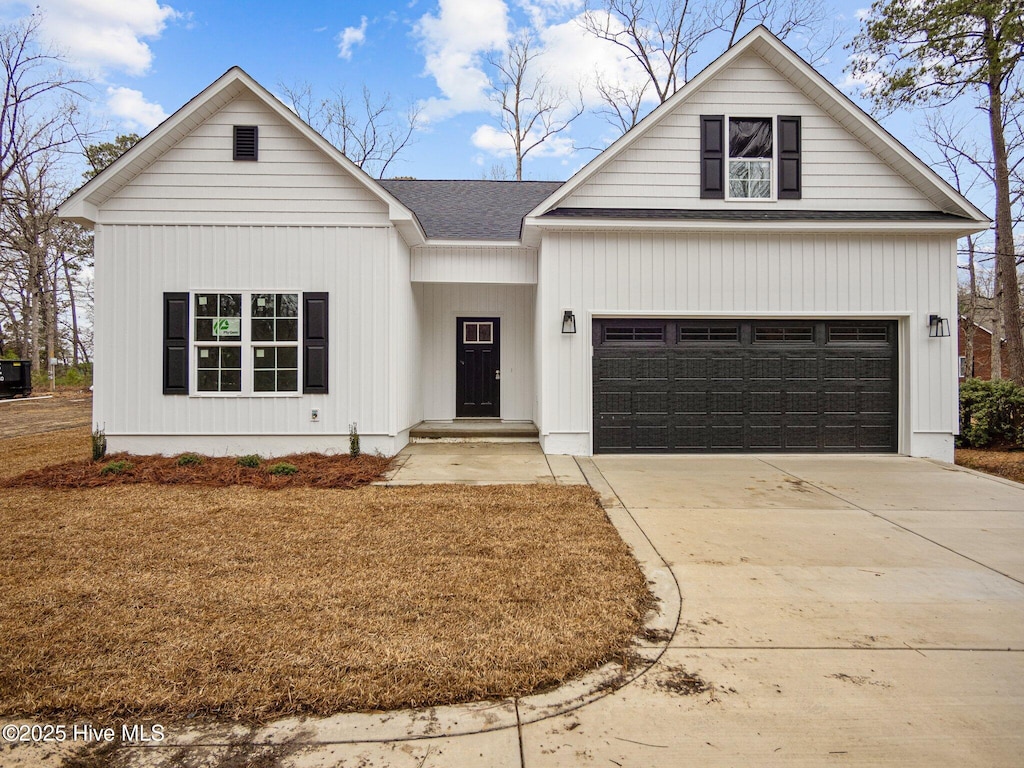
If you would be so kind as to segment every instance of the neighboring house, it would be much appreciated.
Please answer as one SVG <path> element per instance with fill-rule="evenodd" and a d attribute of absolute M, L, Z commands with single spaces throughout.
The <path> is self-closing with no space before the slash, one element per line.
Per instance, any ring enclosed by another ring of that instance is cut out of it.
<path fill-rule="evenodd" d="M 239 68 L 231 69 L 70 198 L 59 213 L 95 228 L 95 422 L 105 428 L 111 449 L 140 452 L 275 453 L 303 450 L 344 451 L 350 424 L 357 423 L 364 449 L 395 453 L 421 421 L 474 417 L 535 424 L 546 453 L 717 451 L 888 451 L 951 460 L 957 424 L 957 351 L 951 338 L 931 338 L 928 317 L 956 318 L 956 240 L 989 225 L 986 217 L 763 27 L 756 29 L 565 183 L 399 180 L 375 182 Z"/>
<path fill-rule="evenodd" d="M 981 325 L 975 325 L 973 329 L 973 364 L 968 371 L 966 348 L 965 318 L 961 315 L 958 330 L 959 380 L 963 381 L 967 378 L 992 379 L 992 359 L 993 331 L 986 327 Z M 1004 353 L 1001 357 L 1001 364 L 1002 378 L 1009 378 L 1010 374 L 1008 363 Z M 1005 340 L 1001 338 L 1000 343 L 1003 347 L 1005 353 Z"/>

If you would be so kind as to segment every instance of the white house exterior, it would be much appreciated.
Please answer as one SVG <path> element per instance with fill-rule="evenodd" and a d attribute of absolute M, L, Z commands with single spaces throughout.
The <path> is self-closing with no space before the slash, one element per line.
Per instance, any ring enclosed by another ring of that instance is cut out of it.
<path fill-rule="evenodd" d="M 396 453 L 420 422 L 488 418 L 533 424 L 547 453 L 711 451 L 884 451 L 951 460 L 957 424 L 956 338 L 933 338 L 929 317 L 956 318 L 956 238 L 986 228 L 989 220 L 768 32 L 759 27 L 567 182 L 373 181 L 237 67 L 225 74 L 64 203 L 60 215 L 95 227 L 95 422 L 105 428 L 111 450 L 171 454 L 187 450 L 216 454 L 346 451 L 349 424 L 357 423 L 364 449 Z"/>

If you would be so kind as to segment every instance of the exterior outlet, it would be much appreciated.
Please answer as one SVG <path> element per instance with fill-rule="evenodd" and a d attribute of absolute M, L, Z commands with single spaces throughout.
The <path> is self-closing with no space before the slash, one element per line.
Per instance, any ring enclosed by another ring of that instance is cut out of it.
<path fill-rule="evenodd" d="M 310 416 L 310 422 L 320 422 L 320 413 L 319 409 L 311 409 Z"/>

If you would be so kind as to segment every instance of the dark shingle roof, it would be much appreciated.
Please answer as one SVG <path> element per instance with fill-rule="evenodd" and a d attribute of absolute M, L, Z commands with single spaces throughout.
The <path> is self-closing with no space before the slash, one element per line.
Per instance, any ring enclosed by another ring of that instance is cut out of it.
<path fill-rule="evenodd" d="M 378 182 L 390 193 L 415 213 L 429 239 L 519 240 L 522 218 L 565 182 L 522 182 L 471 180 L 415 180 L 391 179 Z"/>
<path fill-rule="evenodd" d="M 574 218 L 653 220 L 687 220 L 738 221 L 823 221 L 872 222 L 883 221 L 906 222 L 965 221 L 964 217 L 937 211 L 858 211 L 772 210 L 754 209 L 732 210 L 600 208 L 580 208 L 562 207 L 546 212 L 543 217 Z"/>

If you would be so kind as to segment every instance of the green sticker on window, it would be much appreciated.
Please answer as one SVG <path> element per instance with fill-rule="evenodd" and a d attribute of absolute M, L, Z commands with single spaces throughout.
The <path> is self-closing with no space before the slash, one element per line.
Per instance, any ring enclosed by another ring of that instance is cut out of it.
<path fill-rule="evenodd" d="M 220 338 L 228 337 L 235 338 L 240 337 L 240 318 L 219 318 L 213 321 L 213 336 Z"/>

